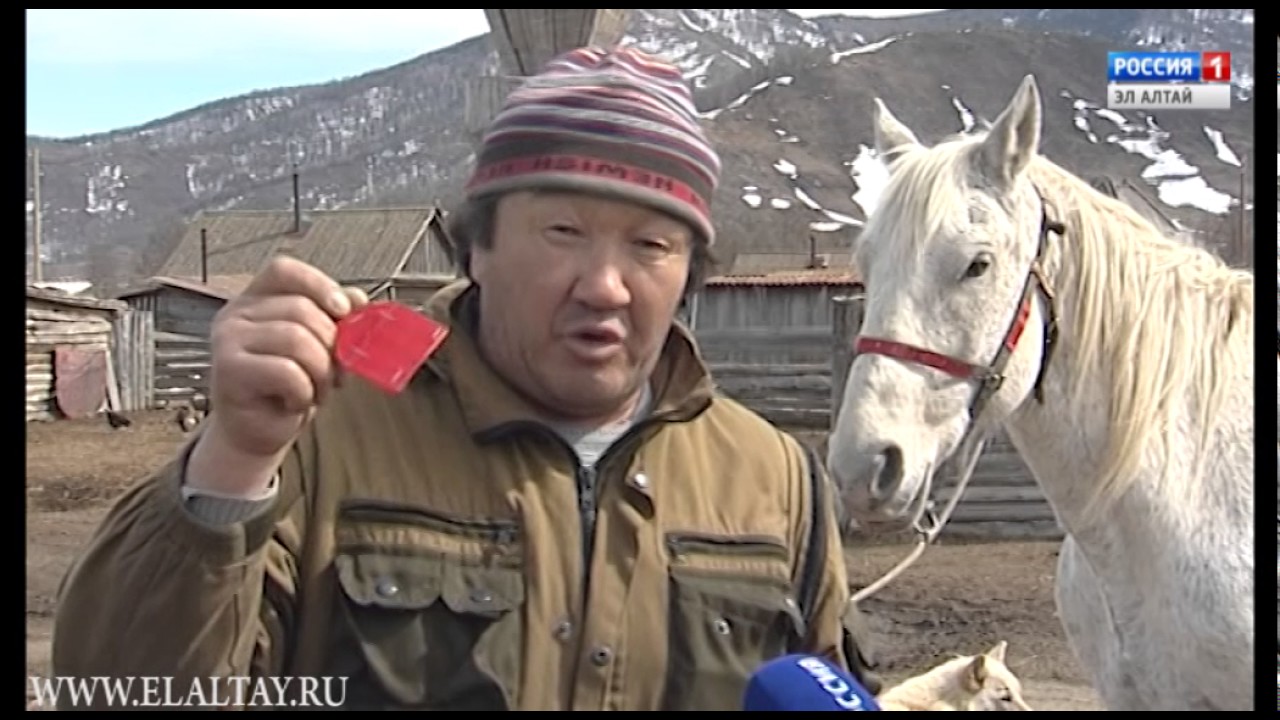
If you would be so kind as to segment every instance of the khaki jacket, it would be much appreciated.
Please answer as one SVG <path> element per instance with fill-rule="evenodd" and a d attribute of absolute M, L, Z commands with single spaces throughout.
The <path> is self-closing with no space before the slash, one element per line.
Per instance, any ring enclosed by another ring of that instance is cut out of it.
<path fill-rule="evenodd" d="M 199 677 L 285 676 L 295 689 L 311 677 L 346 678 L 334 695 L 349 707 L 375 709 L 738 710 L 749 674 L 769 658 L 793 651 L 822 654 L 863 671 L 848 629 L 853 620 L 842 550 L 825 476 L 799 443 L 731 400 L 718 396 L 687 332 L 675 329 L 656 371 L 652 415 L 599 460 L 598 497 L 579 495 L 584 480 L 572 449 L 541 425 L 532 410 L 482 361 L 467 329 L 473 309 L 464 282 L 442 290 L 425 312 L 454 326 L 452 335 L 402 394 L 389 397 L 355 379 L 344 383 L 298 440 L 282 468 L 276 511 L 227 528 L 204 524 L 183 507 L 179 490 L 185 453 L 122 496 L 64 581 L 56 617 L 52 661 L 59 676 L 168 676 L 182 689 Z M 809 546 L 812 472 L 825 492 L 818 544 Z M 801 575 L 812 564 L 814 581 L 807 597 Z"/>

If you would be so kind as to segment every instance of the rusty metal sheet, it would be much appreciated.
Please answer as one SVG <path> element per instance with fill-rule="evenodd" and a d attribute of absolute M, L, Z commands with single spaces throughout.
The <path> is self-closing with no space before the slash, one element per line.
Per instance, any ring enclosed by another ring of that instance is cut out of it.
<path fill-rule="evenodd" d="M 97 413 L 105 403 L 107 386 L 107 360 L 106 351 L 102 349 L 87 350 L 73 346 L 56 346 L 54 356 L 54 375 L 56 403 L 62 414 L 71 419 L 88 417 Z"/>

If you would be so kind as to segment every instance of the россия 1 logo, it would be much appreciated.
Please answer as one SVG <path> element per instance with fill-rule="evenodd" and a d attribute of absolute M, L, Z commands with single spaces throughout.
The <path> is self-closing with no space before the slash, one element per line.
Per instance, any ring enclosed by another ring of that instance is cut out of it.
<path fill-rule="evenodd" d="M 1114 110 L 1160 110 L 1177 109 L 1200 110 L 1229 110 L 1231 97 L 1231 54 L 1227 52 L 1143 52 L 1120 51 L 1107 53 L 1107 107 Z"/>

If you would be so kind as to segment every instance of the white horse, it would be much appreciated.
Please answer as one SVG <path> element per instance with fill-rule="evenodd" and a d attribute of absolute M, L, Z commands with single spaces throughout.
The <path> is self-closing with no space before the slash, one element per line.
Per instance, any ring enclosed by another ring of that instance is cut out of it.
<path fill-rule="evenodd" d="M 867 283 L 864 317 L 827 460 L 848 512 L 869 531 L 922 517 L 937 468 L 947 460 L 971 467 L 981 437 L 1001 425 L 1024 458 L 1068 534 L 1060 554 L 1056 597 L 1067 638 L 1107 706 L 1115 710 L 1252 710 L 1254 667 L 1254 279 L 1251 273 L 1231 269 L 1204 251 L 1167 239 L 1130 207 L 1097 191 L 1038 153 L 1042 110 L 1037 86 L 1029 75 L 988 133 L 926 147 L 876 100 L 876 145 L 892 170 L 890 180 L 859 241 L 855 261 Z"/>

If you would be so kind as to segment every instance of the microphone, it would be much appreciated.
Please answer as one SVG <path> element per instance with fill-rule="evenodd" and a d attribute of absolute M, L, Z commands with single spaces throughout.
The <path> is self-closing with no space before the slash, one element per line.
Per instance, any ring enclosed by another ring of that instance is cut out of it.
<path fill-rule="evenodd" d="M 755 672 L 750 679 L 744 694 L 743 709 L 749 711 L 879 711 L 880 707 L 871 693 L 845 671 L 823 659 L 812 655 L 792 654 L 769 661 Z"/>

